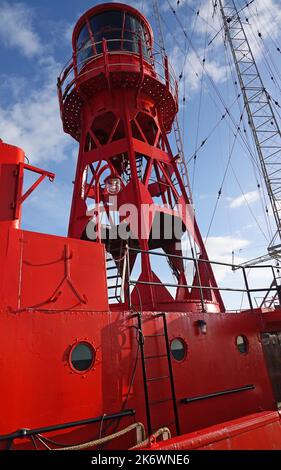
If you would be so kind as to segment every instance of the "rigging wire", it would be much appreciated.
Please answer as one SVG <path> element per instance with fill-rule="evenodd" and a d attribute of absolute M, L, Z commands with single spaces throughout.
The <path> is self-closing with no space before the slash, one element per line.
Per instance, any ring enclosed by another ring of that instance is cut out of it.
<path fill-rule="evenodd" d="M 226 109 L 224 114 L 222 114 L 220 118 L 213 127 L 209 133 L 201 142 L 195 150 L 191 157 L 188 159 L 187 164 L 189 164 L 193 159 L 198 157 L 198 155 L 199 151 L 203 148 L 210 138 L 214 133 L 225 118 L 227 115 L 227 111 L 232 109 L 232 108 L 239 98 L 240 94 L 237 95 L 237 96 L 230 106 Z M 217 111 L 220 111 L 219 107 Z"/>
<path fill-rule="evenodd" d="M 268 230 L 270 241 L 273 237 L 273 233 L 271 221 L 269 215 L 268 206 L 267 208 L 268 200 L 265 194 L 264 181 L 261 175 L 259 182 L 254 168 L 254 172 L 256 176 L 257 182 L 257 186 L 260 193 L 262 193 L 261 202 L 262 200 L 262 208 L 264 213 L 265 221 Z M 276 86 L 280 88 L 273 75 L 269 64 L 268 63 L 267 58 L 264 52 L 266 49 L 269 57 L 269 51 L 264 41 L 264 50 L 258 42 L 252 27 L 248 21 L 247 21 L 251 29 L 253 36 L 254 34 L 255 41 L 257 45 L 261 51 L 264 58 L 265 64 L 266 64 L 271 76 L 271 80 L 273 80 Z M 271 96 L 267 90 L 264 90 L 274 109 L 274 111 L 278 116 L 280 120 L 280 115 L 277 109 L 280 106 L 277 100 Z M 258 33 L 258 36 L 261 37 L 261 33 Z M 258 11 L 256 16 L 258 19 L 259 13 L 258 15 Z M 251 133 L 253 142 L 254 144 L 254 139 Z M 256 154 L 256 158 L 258 162 L 258 157 Z M 255 148 L 255 145 L 252 146 Z"/>
<path fill-rule="evenodd" d="M 221 26 L 220 30 L 218 31 L 217 31 L 216 35 L 212 38 L 208 44 L 208 46 L 212 44 L 217 37 L 218 37 L 220 33 L 224 31 L 224 26 Z M 238 15 L 240 12 L 251 5 L 255 0 L 251 0 L 251 1 L 247 3 L 237 11 Z M 217 2 L 213 2 L 214 7 L 214 11 L 215 10 L 217 6 Z M 234 18 L 232 17 L 230 17 L 230 20 Z"/>
<path fill-rule="evenodd" d="M 280 84 L 275 80 L 274 73 L 270 64 L 269 60 L 271 60 L 274 69 L 280 81 L 281 80 L 281 76 L 277 67 L 275 63 L 271 57 L 271 53 L 267 46 L 267 45 L 263 38 L 263 34 L 260 31 L 259 26 L 257 21 L 256 25 L 257 31 L 255 32 L 252 25 L 248 18 L 246 18 L 246 23 L 249 27 L 251 31 L 254 41 L 260 53 L 263 58 L 264 63 L 269 75 L 271 80 L 281 92 Z M 259 19 L 257 12 L 256 18 Z M 262 27 L 266 30 L 265 26 Z M 251 18 L 254 19 L 253 15 Z M 268 36 L 270 34 L 267 32 Z M 262 40 L 262 45 L 260 44 Z"/>
<path fill-rule="evenodd" d="M 278 53 L 281 53 L 281 51 L 280 47 L 273 37 L 270 30 L 266 28 L 266 26 L 264 23 L 263 26 L 267 34 L 271 40 Z M 255 5 L 255 9 L 256 13 L 252 13 L 256 16 L 257 20 L 260 20 L 260 15 L 257 8 L 257 5 Z M 276 23 L 276 18 L 274 18 L 272 14 L 270 9 L 267 10 L 267 11 L 270 15 L 272 19 L 273 24 Z M 277 69 L 279 75 L 279 71 L 277 67 Z"/>
<path fill-rule="evenodd" d="M 215 27 L 204 18 L 200 13 L 200 9 L 202 2 L 201 0 L 199 7 L 198 6 L 197 10 L 190 5 L 187 0 L 185 0 L 184 4 L 199 18 L 211 28 L 216 32 L 217 32 Z M 168 3 L 170 7 L 173 8 L 169 1 Z M 179 5 L 178 3 L 177 6 Z"/>
<path fill-rule="evenodd" d="M 185 123 L 186 101 L 186 88 L 185 71 L 185 67 L 190 48 L 190 45 L 186 39 L 185 42 L 185 48 L 184 61 L 179 77 L 179 83 L 183 77 L 184 78 L 183 83 L 183 92 L 182 103 L 183 107 L 182 114 L 182 124 L 183 134 L 182 132 L 183 148 L 185 144 Z M 193 23 L 191 31 L 191 37 L 192 39 L 194 33 L 197 22 L 198 15 L 196 15 L 193 21 Z M 200 0 L 199 8 L 200 8 L 202 0 Z M 188 17 L 187 13 L 186 16 L 186 22 L 188 18 Z M 188 6 L 186 2 L 186 7 Z M 191 190 L 192 192 L 192 187 Z"/>
<path fill-rule="evenodd" d="M 201 111 L 203 92 L 204 79 L 206 55 L 207 42 L 207 38 L 208 32 L 207 27 L 206 25 L 205 32 L 204 42 L 203 59 L 203 66 L 201 74 L 200 83 L 200 88 L 199 103 L 197 115 L 197 125 L 195 141 L 195 149 L 196 149 L 198 145 L 199 133 L 200 120 L 201 116 Z M 195 181 L 196 167 L 196 163 L 197 159 L 196 156 L 193 160 L 193 166 L 192 181 L 191 188 L 193 194 Z M 208 9 L 208 17 L 209 15 L 209 7 Z M 210 6 L 210 4 L 207 5 Z"/>
<path fill-rule="evenodd" d="M 223 98 L 214 81 L 206 69 L 206 75 L 208 79 L 215 91 L 226 112 L 226 113 L 235 129 L 233 132 L 235 141 L 236 142 L 238 135 L 246 148 L 251 157 L 254 164 L 257 165 L 256 160 L 247 138 L 243 135 L 240 127 L 241 121 L 238 126 L 233 116 L 230 111 L 227 107 Z M 190 46 L 194 52 L 202 68 L 203 68 L 203 64 L 201 59 L 192 42 L 188 36 L 182 24 L 182 23 L 178 17 L 176 12 L 172 7 L 169 0 L 167 0 L 168 4 L 174 15 L 184 35 L 190 43 Z M 207 236 L 208 236 L 214 219 L 218 204 L 221 194 L 220 190 L 219 190 L 217 203 L 213 213 L 208 232 Z M 266 238 L 267 238 L 263 231 L 258 223 L 257 224 Z M 258 171 L 261 171 L 258 165 L 257 167 Z M 198 74 L 196 71 L 195 73 L 198 79 Z M 216 103 L 214 102 L 217 108 L 218 107 Z M 249 5 L 247 4 L 244 8 Z M 227 168 L 228 171 L 229 164 Z M 248 204 L 248 201 L 245 202 Z"/>
<path fill-rule="evenodd" d="M 251 207 L 250 206 L 249 202 L 247 199 L 245 194 L 242 189 L 241 184 L 234 169 L 232 164 L 230 163 L 231 170 L 237 183 L 244 198 L 246 204 L 252 216 L 260 230 L 268 244 L 269 240 L 267 236 L 261 226 Z"/>
<path fill-rule="evenodd" d="M 271 224 L 267 207 L 267 203 L 264 190 L 264 186 L 262 183 L 262 178 L 261 171 L 257 172 L 257 169 L 259 169 L 258 157 L 252 133 L 251 132 L 252 142 L 252 147 L 254 151 L 255 157 L 255 163 L 251 157 L 250 162 L 252 166 L 254 175 L 255 176 L 257 188 L 260 195 L 261 204 L 263 213 L 264 213 L 265 223 L 267 227 L 269 238 L 273 238 L 273 234 Z M 230 57 L 230 52 L 227 46 L 225 40 L 224 43 L 226 62 L 228 65 L 230 70 L 233 83 L 237 92 L 239 90 L 238 83 L 234 75 L 234 71 L 232 65 Z M 244 115 L 243 118 L 243 129 L 247 140 L 250 144 L 248 135 L 244 121 Z M 242 106 L 240 100 L 238 100 L 238 104 L 241 115 L 242 112 Z M 249 156 L 246 154 L 247 158 Z"/>
<path fill-rule="evenodd" d="M 235 129 L 233 132 L 234 136 L 238 128 L 238 133 L 240 137 L 247 149 L 250 154 L 252 154 L 252 151 L 244 137 L 239 127 L 236 123 L 234 118 L 227 108 L 225 101 L 221 93 L 215 83 L 212 77 L 208 72 L 206 69 L 206 75 L 211 84 L 215 91 L 215 92 L 224 108 L 225 109 L 227 110 L 227 114 L 229 117 Z M 171 5 L 169 0 L 167 0 L 168 3 L 184 35 L 188 40 L 190 44 L 190 46 L 194 52 L 198 61 L 199 61 L 200 66 L 203 67 L 203 64 L 200 57 L 188 35 L 182 24 L 181 20 L 179 19 L 177 14 L 176 12 Z M 197 77 L 198 79 L 198 75 L 197 72 L 195 72 Z M 192 63 L 191 66 L 192 68 Z"/>
<path fill-rule="evenodd" d="M 208 228 L 205 240 L 205 245 L 207 241 L 210 233 L 210 232 L 215 216 L 218 206 L 219 201 L 221 197 L 223 188 L 226 178 L 231 161 L 231 160 L 234 150 L 238 134 L 238 132 L 237 132 L 234 138 L 229 155 L 227 162 L 227 163 L 223 176 L 222 181 L 219 188 L 217 197 L 216 201 L 211 218 Z M 240 121 L 242 121 L 242 116 L 241 114 Z"/>

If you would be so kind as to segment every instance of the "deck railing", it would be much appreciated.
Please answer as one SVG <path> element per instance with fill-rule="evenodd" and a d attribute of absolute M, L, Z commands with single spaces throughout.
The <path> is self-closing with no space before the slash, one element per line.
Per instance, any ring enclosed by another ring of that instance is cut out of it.
<path fill-rule="evenodd" d="M 269 307 L 275 307 L 281 304 L 281 286 L 279 283 L 279 266 L 265 265 L 261 266 L 255 265 L 241 265 L 219 261 L 200 259 L 195 257 L 174 255 L 152 251 L 147 251 L 127 246 L 124 252 L 122 274 L 118 274 L 120 281 L 118 288 L 120 289 L 119 294 L 116 298 L 118 302 L 126 298 L 130 308 L 132 304 L 131 297 L 131 293 L 132 287 L 140 285 L 153 286 L 163 286 L 170 288 L 198 289 L 200 292 L 201 305 L 204 312 L 205 308 L 204 291 L 212 291 L 216 290 L 228 293 L 239 293 L 246 296 L 248 303 L 248 309 L 252 310 L 256 307 L 267 307 L 270 302 L 269 299 L 270 292 L 274 300 Z M 130 253 L 145 254 L 149 254 L 149 256 L 164 257 L 167 259 L 180 259 L 184 261 L 189 261 L 193 263 L 195 272 L 198 272 L 199 263 L 207 264 L 211 266 L 224 267 L 228 268 L 233 272 L 239 270 L 242 272 L 243 285 L 240 287 L 222 286 L 212 287 L 203 285 L 199 282 L 197 285 L 189 284 L 181 284 L 170 282 L 155 282 L 132 279 L 130 264 Z M 272 281 L 270 286 L 258 287 L 251 287 L 251 283 L 248 277 L 248 270 L 254 271 L 255 270 L 270 270 L 272 277 Z M 264 293 L 263 297 L 258 297 L 254 294 L 260 294 Z M 241 312 L 241 309 L 234 309 L 233 311 Z M 258 306 L 258 299 L 262 300 Z"/>

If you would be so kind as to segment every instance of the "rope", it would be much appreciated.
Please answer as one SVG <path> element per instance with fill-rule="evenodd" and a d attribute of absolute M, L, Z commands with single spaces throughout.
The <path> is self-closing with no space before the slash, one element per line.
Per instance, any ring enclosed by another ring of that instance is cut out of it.
<path fill-rule="evenodd" d="M 132 450 L 144 447 L 150 444 L 152 440 L 159 438 L 157 437 L 163 436 L 166 432 L 168 435 L 168 439 L 172 438 L 171 437 L 171 433 L 169 429 L 170 428 L 165 427 L 157 430 L 154 434 L 135 446 L 130 448 L 129 450 Z"/>
<path fill-rule="evenodd" d="M 143 436 L 145 436 L 145 429 L 143 424 L 139 422 L 131 425 L 115 433 L 97 440 L 90 441 L 83 444 L 64 447 L 57 449 L 53 449 L 49 448 L 49 450 L 56 450 L 60 451 L 71 450 L 82 450 L 87 449 L 91 447 L 97 446 L 118 438 L 126 434 L 139 427 L 141 427 Z"/>

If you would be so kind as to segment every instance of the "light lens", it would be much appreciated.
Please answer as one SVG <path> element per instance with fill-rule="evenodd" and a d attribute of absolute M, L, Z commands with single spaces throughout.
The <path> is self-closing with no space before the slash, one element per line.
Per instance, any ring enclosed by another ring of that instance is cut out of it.
<path fill-rule="evenodd" d="M 119 193 L 121 189 L 121 182 L 120 178 L 116 177 L 108 177 L 105 181 L 105 185 L 107 193 L 111 195 L 115 195 Z"/>

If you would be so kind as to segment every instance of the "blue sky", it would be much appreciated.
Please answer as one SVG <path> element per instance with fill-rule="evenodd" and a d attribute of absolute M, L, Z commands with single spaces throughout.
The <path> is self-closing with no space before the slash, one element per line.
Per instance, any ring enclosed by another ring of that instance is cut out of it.
<path fill-rule="evenodd" d="M 60 71 L 71 55 L 71 31 L 80 14 L 99 2 L 83 0 L 48 0 L 0 1 L 0 136 L 4 141 L 21 146 L 25 151 L 32 164 L 40 166 L 56 173 L 55 183 L 44 183 L 24 206 L 23 225 L 24 229 L 66 235 L 77 152 L 77 145 L 70 136 L 63 134 L 56 94 L 56 79 Z M 210 132 L 222 115 L 223 109 L 214 90 L 202 70 L 196 54 L 201 58 L 205 57 L 205 67 L 229 107 L 237 95 L 231 79 L 231 73 L 223 43 L 223 35 L 219 34 L 209 47 L 203 48 L 221 28 L 221 20 L 218 13 L 213 17 L 212 0 L 170 0 L 188 34 L 192 39 L 196 53 L 189 49 L 182 31 L 166 0 L 160 2 L 166 46 L 177 75 L 184 71 L 180 86 L 180 121 L 182 128 L 187 160 L 193 155 L 195 149 Z M 231 160 L 233 169 L 229 168 L 207 244 L 211 256 L 231 262 L 231 251 L 235 250 L 235 261 L 250 259 L 266 252 L 268 238 L 261 198 L 249 159 L 238 139 Z M 196 214 L 202 233 L 206 235 L 233 141 L 233 135 L 229 127 L 229 121 L 225 118 L 198 154 L 194 173 L 194 160 L 189 165 L 191 182 L 194 180 L 194 197 Z M 263 59 L 265 53 L 272 67 L 280 67 L 281 54 L 276 51 L 276 45 L 280 45 L 281 7 L 280 0 L 256 0 L 241 16 L 249 18 L 249 24 L 246 28 L 266 86 L 274 98 L 281 103 L 279 77 L 276 71 L 274 83 L 270 78 L 270 72 Z M 151 1 L 124 1 L 146 14 L 155 29 Z M 237 121 L 239 117 L 239 109 L 236 104 L 232 109 Z M 219 279 L 226 280 L 225 272 L 219 272 Z M 257 31 L 262 31 L 262 40 L 258 40 Z M 245 0 L 237 1 L 239 7 L 245 5 Z M 264 233 L 258 228 L 257 220 Z"/>

